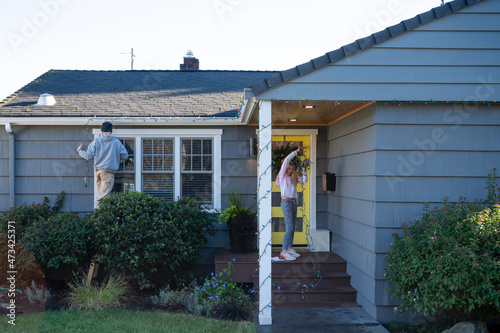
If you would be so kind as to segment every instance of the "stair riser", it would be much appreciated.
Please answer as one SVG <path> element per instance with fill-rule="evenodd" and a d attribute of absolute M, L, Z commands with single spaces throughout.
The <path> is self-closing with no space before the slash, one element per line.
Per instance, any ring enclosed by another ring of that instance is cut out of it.
<path fill-rule="evenodd" d="M 314 271 L 314 266 L 310 263 L 279 262 L 272 265 L 272 271 L 274 275 L 287 276 L 294 276 L 308 274 L 312 275 Z M 346 272 L 346 263 L 323 263 L 319 268 L 320 272 Z M 318 267 L 315 268 L 318 269 Z"/>
<path fill-rule="evenodd" d="M 350 287 L 350 277 L 323 278 L 318 284 L 318 280 L 313 280 L 313 278 L 302 278 L 300 279 L 296 278 L 292 278 L 284 279 L 279 277 L 277 278 L 273 278 L 272 282 L 275 286 L 279 286 L 283 290 L 289 291 L 300 290 L 304 289 L 303 284 L 311 288 L 311 285 L 316 285 L 315 290 L 331 290 L 331 288 L 342 286 Z M 258 286 L 259 281 L 255 278 L 253 282 L 254 286 Z"/>
<path fill-rule="evenodd" d="M 321 304 L 333 303 L 352 302 L 356 302 L 356 293 L 325 294 L 312 294 L 304 293 L 304 299 L 302 299 L 302 295 L 300 293 L 294 294 L 277 294 L 273 293 L 272 299 L 274 304 L 277 306 L 284 305 L 287 303 L 296 303 L 301 302 L 306 304 L 323 303 Z"/>

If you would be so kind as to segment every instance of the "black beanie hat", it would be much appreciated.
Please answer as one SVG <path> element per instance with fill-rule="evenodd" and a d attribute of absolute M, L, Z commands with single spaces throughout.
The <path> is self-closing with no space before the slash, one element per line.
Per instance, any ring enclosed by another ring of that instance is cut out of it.
<path fill-rule="evenodd" d="M 101 131 L 104 132 L 112 132 L 112 124 L 109 122 L 105 122 L 102 124 Z"/>

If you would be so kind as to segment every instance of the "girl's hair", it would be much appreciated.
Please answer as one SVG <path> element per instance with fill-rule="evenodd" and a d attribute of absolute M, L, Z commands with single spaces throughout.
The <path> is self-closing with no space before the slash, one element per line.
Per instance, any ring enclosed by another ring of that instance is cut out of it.
<path fill-rule="evenodd" d="M 295 163 L 292 161 L 290 161 L 289 164 L 289 166 L 293 166 L 293 170 L 291 176 L 291 183 L 295 186 L 297 185 L 299 177 Z"/>

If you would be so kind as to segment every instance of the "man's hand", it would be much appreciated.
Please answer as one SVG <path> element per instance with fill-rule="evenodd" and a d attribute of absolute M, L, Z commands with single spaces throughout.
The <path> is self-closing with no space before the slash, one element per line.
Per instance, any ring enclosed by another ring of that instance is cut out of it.
<path fill-rule="evenodd" d="M 79 144 L 81 145 L 77 148 L 77 152 L 79 152 L 81 150 L 85 150 L 85 146 L 83 144 Z"/>

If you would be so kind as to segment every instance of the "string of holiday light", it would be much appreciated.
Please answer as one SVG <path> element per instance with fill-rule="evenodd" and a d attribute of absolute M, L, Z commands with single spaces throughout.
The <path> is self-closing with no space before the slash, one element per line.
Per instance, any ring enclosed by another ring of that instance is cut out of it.
<path fill-rule="evenodd" d="M 321 275 L 321 263 L 319 259 L 320 255 L 315 249 L 314 241 L 310 233 L 310 222 L 306 213 L 307 209 L 306 203 L 303 194 L 300 200 L 302 210 L 302 220 L 305 227 L 307 246 L 309 253 L 308 257 L 311 261 L 313 266 L 313 279 L 308 285 L 298 282 L 298 285 L 302 285 L 303 289 L 301 293 L 301 297 L 304 301 L 305 298 L 304 293 L 306 291 L 313 291 L 321 281 L 323 277 Z M 306 158 L 302 164 L 306 169 L 306 173 L 310 168 L 309 159 Z M 303 183 L 301 183 L 302 194 L 305 189 Z M 314 254 L 315 258 L 312 258 Z"/>
<path fill-rule="evenodd" d="M 333 106 L 336 106 L 348 103 L 375 103 L 387 105 L 392 104 L 402 105 L 407 104 L 425 105 L 434 104 L 441 104 L 460 103 L 479 104 L 488 105 L 489 108 L 492 105 L 500 105 L 500 101 L 492 100 L 494 101 L 484 101 L 481 99 L 461 100 L 463 99 L 453 100 L 437 99 L 431 98 L 430 101 L 418 100 L 401 100 L 393 99 L 385 101 L 365 100 L 341 100 L 329 101 L 324 98 L 321 100 L 311 100 L 303 98 L 299 100 L 280 100 L 276 98 L 272 98 L 271 101 L 276 103 L 289 104 L 293 104 L 297 102 L 308 102 L 308 106 L 315 102 L 317 106 L 320 106 L 321 104 L 332 103 Z"/>
<path fill-rule="evenodd" d="M 266 254 L 268 247 L 272 247 L 272 238 L 262 247 L 261 240 L 261 234 L 267 227 L 272 226 L 272 216 L 268 221 L 260 226 L 258 233 L 258 238 L 259 246 L 258 263 L 259 279 L 260 277 L 260 271 L 262 255 Z M 269 194 L 272 192 L 272 188 L 264 190 L 261 187 L 262 177 L 267 175 L 267 173 L 272 167 L 272 163 L 264 169 L 259 176 L 257 192 L 260 197 L 257 202 L 258 208 L 260 212 L 260 203 L 263 199 L 267 199 Z M 258 148 L 257 160 L 260 161 L 260 156 L 264 150 L 269 150 L 269 147 L 272 143 L 272 137 L 271 135 L 269 141 L 265 144 L 263 146 L 259 145 Z M 267 282 L 272 284 L 272 273 L 270 272 L 262 281 L 258 288 L 260 293 L 263 285 Z M 272 307 L 272 297 L 270 302 L 262 306 L 261 307 L 259 303 L 259 313 L 264 314 L 264 309 Z M 270 124 L 262 126 L 262 128 L 257 130 L 258 138 L 259 143 L 261 138 L 260 132 L 273 125 L 271 122 Z M 256 216 L 260 216 L 260 214 L 258 211 Z M 260 169 L 260 162 L 258 166 Z M 260 106 L 259 111 L 260 113 Z"/>

